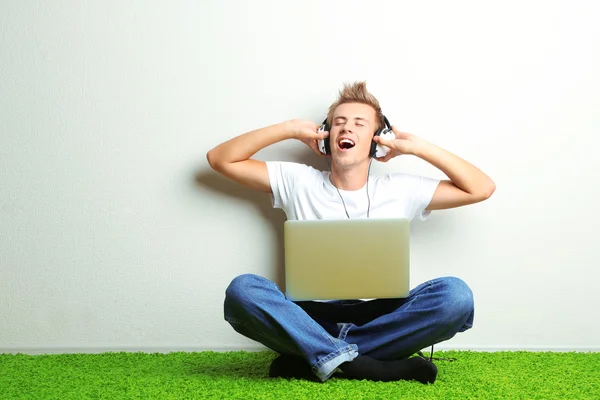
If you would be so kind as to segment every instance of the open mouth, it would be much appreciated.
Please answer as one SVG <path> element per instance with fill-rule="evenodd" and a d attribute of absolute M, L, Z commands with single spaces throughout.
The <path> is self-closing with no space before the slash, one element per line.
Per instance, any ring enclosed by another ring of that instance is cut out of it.
<path fill-rule="evenodd" d="M 354 141 L 353 141 L 350 139 L 347 138 L 343 138 L 338 141 L 338 146 L 340 150 L 348 150 L 354 147 L 355 145 Z"/>

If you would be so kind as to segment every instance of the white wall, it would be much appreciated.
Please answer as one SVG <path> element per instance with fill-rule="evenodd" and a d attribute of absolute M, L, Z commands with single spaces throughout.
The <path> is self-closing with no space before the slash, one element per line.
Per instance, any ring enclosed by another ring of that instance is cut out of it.
<path fill-rule="evenodd" d="M 281 281 L 283 212 L 271 209 L 268 197 L 248 191 L 212 173 L 204 156 L 214 145 L 243 132 L 291 118 L 305 118 L 320 122 L 344 81 L 366 80 L 393 124 L 459 154 L 487 172 L 497 182 L 497 191 L 489 201 L 465 208 L 433 213 L 429 221 L 413 225 L 413 284 L 441 275 L 458 275 L 470 284 L 476 296 L 476 319 L 474 328 L 439 347 L 481 349 L 600 349 L 599 286 L 598 214 L 595 209 L 598 193 L 600 111 L 600 6 L 594 1 L 417 2 L 413 1 L 164 1 L 40 2 L 17 0 L 0 3 L 0 351 L 47 352 L 121 350 L 182 350 L 256 348 L 255 344 L 234 332 L 222 318 L 223 291 L 234 276 L 250 271 Z M 327 166 L 300 143 L 282 142 L 258 153 L 261 159 L 301 160 L 320 167 Z M 376 174 L 391 169 L 443 177 L 437 170 L 418 159 L 406 157 L 373 168 Z"/>

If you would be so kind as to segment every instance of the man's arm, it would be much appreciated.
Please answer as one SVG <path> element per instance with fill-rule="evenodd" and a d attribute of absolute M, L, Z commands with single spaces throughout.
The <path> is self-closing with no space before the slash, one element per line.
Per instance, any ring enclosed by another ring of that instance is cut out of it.
<path fill-rule="evenodd" d="M 414 135 L 400 131 L 392 127 L 396 136 L 395 140 L 383 140 L 379 137 L 373 138 L 376 142 L 388 147 L 393 151 L 379 161 L 385 162 L 394 157 L 401 154 L 411 154 L 421 158 L 444 172 L 449 179 L 440 182 L 426 210 L 435 210 L 452 208 L 480 202 L 489 198 L 495 190 L 495 184 L 492 179 L 472 164 L 452 153 L 428 142 Z"/>
<path fill-rule="evenodd" d="M 447 209 L 477 203 L 486 200 L 492 195 L 495 190 L 495 184 L 492 179 L 472 164 L 446 150 L 425 141 L 421 146 L 418 147 L 414 154 L 438 168 L 448 176 L 449 180 L 445 180 L 441 181 L 434 193 L 431 201 L 426 210 L 432 210 Z"/>
<path fill-rule="evenodd" d="M 253 155 L 265 147 L 286 139 L 296 138 L 303 141 L 323 139 L 328 133 L 317 133 L 318 125 L 312 121 L 291 120 L 277 124 L 251 131 L 231 139 L 215 147 L 207 153 L 207 161 L 214 170 L 235 181 L 245 186 L 265 192 L 270 193 L 271 189 L 266 163 L 262 161 L 251 159 Z"/>

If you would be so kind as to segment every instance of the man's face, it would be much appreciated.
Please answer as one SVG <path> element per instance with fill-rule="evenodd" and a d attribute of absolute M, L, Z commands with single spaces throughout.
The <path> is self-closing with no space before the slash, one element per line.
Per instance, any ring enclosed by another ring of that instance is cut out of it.
<path fill-rule="evenodd" d="M 329 135 L 330 139 L 330 146 L 334 162 L 341 167 L 349 167 L 361 164 L 369 159 L 369 153 L 373 136 L 377 126 L 375 110 L 371 106 L 361 103 L 346 103 L 338 106 L 334 112 Z"/>

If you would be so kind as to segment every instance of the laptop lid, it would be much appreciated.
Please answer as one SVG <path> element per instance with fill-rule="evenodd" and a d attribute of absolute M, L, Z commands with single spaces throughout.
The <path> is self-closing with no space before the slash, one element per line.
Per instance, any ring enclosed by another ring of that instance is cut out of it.
<path fill-rule="evenodd" d="M 287 297 L 293 301 L 384 298 L 401 298 L 409 296 L 409 256 L 410 220 L 398 218 L 384 219 L 307 220 L 289 220 L 284 223 L 285 277 Z"/>

